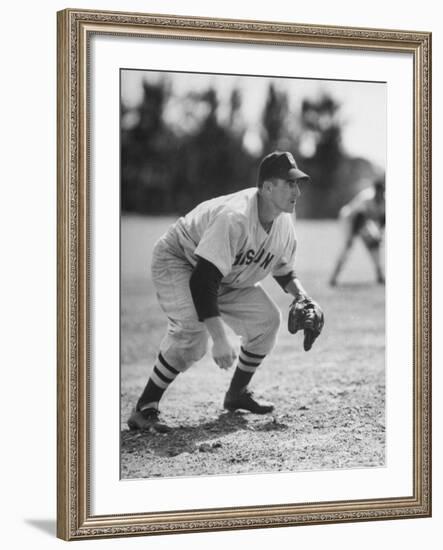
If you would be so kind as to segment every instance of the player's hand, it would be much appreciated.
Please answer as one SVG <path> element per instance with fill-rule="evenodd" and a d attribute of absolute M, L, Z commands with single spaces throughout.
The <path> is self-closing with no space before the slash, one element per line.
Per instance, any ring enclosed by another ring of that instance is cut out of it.
<path fill-rule="evenodd" d="M 225 370 L 230 368 L 234 363 L 236 359 L 236 353 L 235 349 L 229 341 L 228 339 L 220 339 L 215 341 L 212 350 L 212 355 L 215 362 L 220 368 Z"/>

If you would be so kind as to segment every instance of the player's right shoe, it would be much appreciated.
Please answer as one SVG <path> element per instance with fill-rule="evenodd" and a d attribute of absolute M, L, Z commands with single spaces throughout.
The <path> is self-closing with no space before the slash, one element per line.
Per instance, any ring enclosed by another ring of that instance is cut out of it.
<path fill-rule="evenodd" d="M 167 433 L 172 430 L 170 427 L 159 420 L 159 410 L 154 408 L 149 408 L 142 411 L 135 409 L 134 408 L 127 423 L 130 430 L 141 430 L 162 433 Z"/>
<path fill-rule="evenodd" d="M 266 414 L 272 412 L 275 407 L 271 404 L 267 404 L 259 403 L 254 397 L 253 393 L 249 390 L 245 390 L 241 393 L 234 393 L 229 391 L 226 393 L 223 405 L 225 409 L 232 412 L 240 409 L 249 411 L 256 414 Z"/>

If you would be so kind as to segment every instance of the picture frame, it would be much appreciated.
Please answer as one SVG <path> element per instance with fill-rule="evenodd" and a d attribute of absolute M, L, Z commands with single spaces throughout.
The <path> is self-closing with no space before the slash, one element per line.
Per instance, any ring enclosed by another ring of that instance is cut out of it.
<path fill-rule="evenodd" d="M 198 17 L 69 9 L 58 12 L 57 107 L 58 112 L 57 197 L 58 312 L 57 373 L 57 535 L 64 540 L 259 528 L 389 519 L 429 517 L 431 513 L 431 35 L 427 32 L 306 25 L 292 23 L 218 19 Z M 264 493 L 263 500 L 247 506 L 190 507 L 131 511 L 94 512 L 92 502 L 95 498 L 92 482 L 101 466 L 90 457 L 91 442 L 96 435 L 92 415 L 97 388 L 93 367 L 97 358 L 94 353 L 96 325 L 100 316 L 97 312 L 100 306 L 90 300 L 94 291 L 90 275 L 101 258 L 95 240 L 97 208 L 107 208 L 98 202 L 91 185 L 95 167 L 91 163 L 91 151 L 96 145 L 91 137 L 92 119 L 90 96 L 98 66 L 92 62 L 92 39 L 98 36 L 111 40 L 116 37 L 124 37 L 126 41 L 192 41 L 204 47 L 238 44 L 254 47 L 285 48 L 310 48 L 322 54 L 331 50 L 351 52 L 357 56 L 375 52 L 379 55 L 405 54 L 412 68 L 412 100 L 413 131 L 410 163 L 411 167 L 412 232 L 403 236 L 410 252 L 412 289 L 407 301 L 412 321 L 411 345 L 408 349 L 412 367 L 408 373 L 411 389 L 411 424 L 412 458 L 408 472 L 411 489 L 407 494 L 366 498 L 336 499 L 271 502 Z"/>

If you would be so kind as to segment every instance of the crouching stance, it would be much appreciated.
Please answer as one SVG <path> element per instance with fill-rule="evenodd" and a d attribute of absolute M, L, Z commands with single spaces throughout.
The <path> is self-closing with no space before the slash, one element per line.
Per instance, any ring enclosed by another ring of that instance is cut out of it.
<path fill-rule="evenodd" d="M 170 428 L 159 419 L 159 403 L 165 391 L 178 375 L 186 370 L 206 353 L 209 335 L 212 341 L 212 357 L 220 368 L 227 369 L 237 362 L 231 382 L 224 399 L 224 408 L 230 411 L 241 409 L 258 414 L 265 414 L 273 411 L 273 406 L 256 400 L 247 386 L 264 359 L 274 347 L 281 318 L 280 311 L 259 283 L 270 273 L 284 289 L 298 301 L 312 302 L 294 273 L 296 242 L 293 214 L 302 186 L 311 179 L 297 167 L 292 155 L 287 152 L 274 152 L 264 158 L 259 166 L 257 186 L 201 203 L 185 216 L 179 219 L 155 245 L 152 263 L 152 275 L 159 302 L 168 319 L 168 326 L 150 377 L 128 421 L 130 429 L 147 429 L 165 433 Z M 226 334 L 226 324 L 243 339 L 238 357 Z M 309 330 L 313 316 L 319 312 L 307 307 L 304 326 Z"/>
<path fill-rule="evenodd" d="M 338 278 L 349 256 L 349 253 L 356 238 L 360 237 L 368 252 L 375 270 L 376 279 L 379 284 L 384 284 L 385 280 L 381 264 L 380 251 L 385 223 L 385 183 L 384 178 L 377 178 L 372 185 L 358 193 L 350 202 L 341 208 L 339 217 L 344 230 L 344 244 L 339 254 L 329 282 L 331 286 L 336 286 Z"/>

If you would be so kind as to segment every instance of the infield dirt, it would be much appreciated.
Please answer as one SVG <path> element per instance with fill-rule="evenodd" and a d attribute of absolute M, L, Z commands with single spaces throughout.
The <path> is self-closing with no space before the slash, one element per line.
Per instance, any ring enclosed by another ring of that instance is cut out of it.
<path fill-rule="evenodd" d="M 374 283 L 373 269 L 361 243 L 355 245 L 339 286 L 330 289 L 327 282 L 340 245 L 341 231 L 334 221 L 298 221 L 298 274 L 307 290 L 323 307 L 326 321 L 323 333 L 310 352 L 303 352 L 301 333 L 293 336 L 287 332 L 286 321 L 290 297 L 283 293 L 271 277 L 262 284 L 281 308 L 283 320 L 276 348 L 266 359 L 250 385 L 255 394 L 273 402 L 276 408 L 271 415 L 259 416 L 246 413 L 227 413 L 221 406 L 232 372 L 221 371 L 211 359 L 210 353 L 175 381 L 164 395 L 161 408 L 163 419 L 174 429 L 167 435 L 128 431 L 126 421 L 149 376 L 167 322 L 157 302 L 150 275 L 150 255 L 154 243 L 174 219 L 127 217 L 122 219 L 121 246 L 121 475 L 123 479 L 331 469 L 377 467 L 385 465 L 385 288 Z"/>

